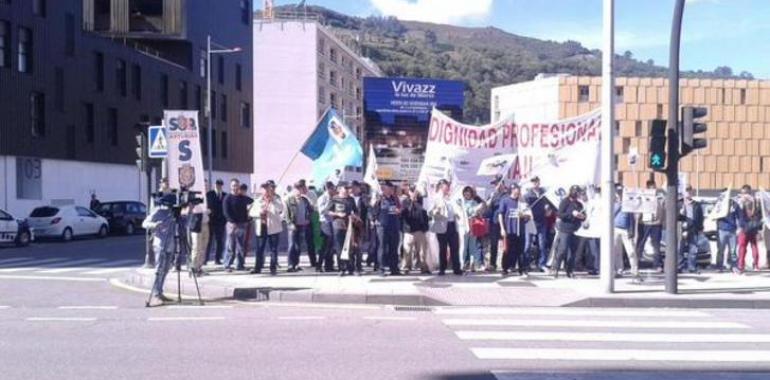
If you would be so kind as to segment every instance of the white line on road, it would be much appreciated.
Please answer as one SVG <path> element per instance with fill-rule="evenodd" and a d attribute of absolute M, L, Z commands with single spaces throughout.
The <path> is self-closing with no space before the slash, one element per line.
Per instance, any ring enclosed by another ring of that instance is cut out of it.
<path fill-rule="evenodd" d="M 603 333 L 591 332 L 587 333 L 579 332 L 550 332 L 528 331 L 455 331 L 458 338 L 462 340 L 520 341 L 546 341 L 603 342 L 635 342 L 668 343 L 770 343 L 770 334 L 662 334 L 654 333 L 650 334 L 638 333 Z"/>
<path fill-rule="evenodd" d="M 363 318 L 366 320 L 374 320 L 393 321 L 414 321 L 417 319 L 414 317 L 397 317 L 377 316 L 367 316 Z"/>
<path fill-rule="evenodd" d="M 46 266 L 49 268 L 65 268 L 76 267 L 80 266 L 87 265 L 104 262 L 106 260 L 102 258 L 90 258 L 86 259 L 82 259 L 66 261 Z"/>
<path fill-rule="evenodd" d="M 151 317 L 147 319 L 150 321 L 162 322 L 166 321 L 211 321 L 224 320 L 226 317 Z"/>
<path fill-rule="evenodd" d="M 40 270 L 36 273 L 46 274 L 50 274 L 71 272 L 84 270 L 91 269 L 88 267 L 84 267 L 83 265 L 91 264 L 103 261 L 102 259 L 90 259 L 88 260 L 80 260 L 72 262 L 67 262 L 59 264 L 52 267 L 56 269 L 52 269 Z"/>
<path fill-rule="evenodd" d="M 47 321 L 72 322 L 83 322 L 96 321 L 96 318 L 80 317 L 31 317 L 26 319 L 26 321 L 44 322 Z"/>
<path fill-rule="evenodd" d="M 679 321 L 661 321 L 657 320 L 641 321 L 634 321 L 612 320 L 607 321 L 585 320 L 536 320 L 514 319 L 447 319 L 442 322 L 449 326 L 509 326 L 532 327 L 586 327 L 609 328 L 630 328 L 653 329 L 659 328 L 678 329 L 747 329 L 750 327 L 743 324 L 732 322 L 701 322 Z"/>
<path fill-rule="evenodd" d="M 63 281 L 68 281 L 91 282 L 98 282 L 107 280 L 106 278 L 86 277 L 67 277 L 63 276 L 59 277 L 50 276 L 18 275 L 0 275 L 0 279 L 9 279 L 32 280 L 40 280 Z"/>
<path fill-rule="evenodd" d="M 114 310 L 118 308 L 117 306 L 59 306 L 58 309 L 67 310 Z"/>
<path fill-rule="evenodd" d="M 480 307 L 461 307 L 459 308 L 439 308 L 435 310 L 435 314 L 450 315 L 520 315 L 565 316 L 617 317 L 679 317 L 694 318 L 709 317 L 709 314 L 699 311 L 657 310 L 629 310 L 595 309 L 565 308 L 564 307 L 550 308 L 510 308 Z"/>
<path fill-rule="evenodd" d="M 322 320 L 326 318 L 327 317 L 321 316 L 288 316 L 286 317 L 278 317 L 279 320 Z"/>
<path fill-rule="evenodd" d="M 0 304 L 0 309 L 9 309 L 10 307 L 11 306 L 1 305 Z"/>
<path fill-rule="evenodd" d="M 231 309 L 234 307 L 230 305 L 173 305 L 165 307 L 165 309 Z"/>
<path fill-rule="evenodd" d="M 46 264 L 52 264 L 62 262 L 68 260 L 65 258 L 53 258 L 38 260 L 34 258 L 30 258 L 28 261 L 29 264 L 37 267 Z M 14 268 L 6 268 L 9 269 L 16 269 Z M 20 263 L 17 263 L 13 265 L 17 265 Z M 38 269 L 44 269 L 42 268 L 35 268 Z"/>
<path fill-rule="evenodd" d="M 16 258 L 12 258 L 1 260 L 0 261 L 0 266 L 7 265 L 13 263 L 28 261 L 32 261 L 34 259 L 27 257 L 18 257 Z"/>
<path fill-rule="evenodd" d="M 770 351 L 742 350 L 637 350 L 611 349 L 568 349 L 564 348 L 550 349 L 524 348 L 520 349 L 508 348 L 471 348 L 472 352 L 480 359 L 505 360 L 549 360 L 572 361 L 650 361 L 673 362 L 741 362 L 764 363 L 770 362 Z"/>
<path fill-rule="evenodd" d="M 109 268 L 82 272 L 82 274 L 87 275 L 99 275 L 110 274 L 128 270 L 132 268 L 126 267 L 118 267 L 116 268 Z M 88 268 L 91 269 L 93 268 Z"/>
<path fill-rule="evenodd" d="M 116 267 L 138 267 L 143 263 L 135 259 L 128 259 L 124 260 L 112 261 L 107 261 L 97 267 L 103 267 L 106 269 L 112 269 Z"/>

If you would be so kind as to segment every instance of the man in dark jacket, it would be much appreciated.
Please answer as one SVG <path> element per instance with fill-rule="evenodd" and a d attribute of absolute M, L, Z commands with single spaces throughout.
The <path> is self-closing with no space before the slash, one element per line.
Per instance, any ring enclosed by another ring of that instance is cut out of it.
<path fill-rule="evenodd" d="M 343 276 L 347 273 L 353 271 L 353 266 L 360 266 L 360 262 L 356 263 L 351 262 L 351 259 L 356 260 L 351 254 L 350 246 L 348 246 L 347 258 L 343 256 L 344 246 L 347 235 L 352 232 L 349 227 L 353 220 L 356 216 L 357 210 L 353 200 L 349 195 L 345 183 L 340 182 L 337 187 L 337 195 L 331 199 L 329 208 L 327 212 L 332 221 L 334 249 L 337 255 L 339 270 L 339 275 Z"/>
<path fill-rule="evenodd" d="M 208 256 L 214 250 L 214 260 L 217 265 L 221 265 L 222 261 L 222 257 L 225 247 L 225 228 L 227 220 L 225 219 L 223 211 L 223 201 L 227 194 L 223 190 L 223 181 L 220 179 L 216 179 L 215 188 L 207 192 L 206 196 L 207 204 L 209 211 L 209 225 L 210 237 L 207 249 L 208 254 L 205 260 L 206 264 L 209 260 Z"/>
<path fill-rule="evenodd" d="M 579 186 L 575 185 L 570 187 L 569 196 L 563 199 L 559 206 L 557 228 L 559 235 L 559 240 L 553 267 L 555 277 L 558 277 L 558 273 L 562 260 L 566 260 L 566 271 L 568 277 L 573 278 L 574 272 L 575 259 L 579 242 L 575 234 L 585 220 L 586 216 L 583 205 L 579 200 L 581 190 Z"/>
<path fill-rule="evenodd" d="M 531 209 L 533 219 L 536 229 L 536 233 L 529 240 L 529 246 L 525 249 L 530 252 L 536 236 L 536 239 L 538 247 L 539 257 L 537 264 L 538 268 L 542 271 L 546 271 L 550 250 L 548 238 L 550 234 L 546 214 L 546 210 L 550 205 L 545 197 L 545 190 L 540 185 L 540 180 L 538 176 L 531 179 L 532 184 L 532 188 L 525 194 L 524 199 Z"/>
<path fill-rule="evenodd" d="M 427 264 L 428 243 L 426 235 L 429 228 L 429 218 L 427 212 L 423 206 L 423 198 L 416 189 L 410 189 L 410 201 L 404 209 L 402 213 L 403 246 L 404 254 L 402 269 L 407 275 L 413 268 L 413 264 L 415 265 L 414 269 L 419 268 L 422 274 L 431 274 L 430 270 Z"/>
<path fill-rule="evenodd" d="M 316 267 L 316 257 L 314 237 L 312 229 L 311 218 L 314 210 L 312 202 L 307 197 L 307 188 L 304 181 L 298 181 L 294 187 L 293 194 L 286 199 L 286 212 L 287 224 L 289 231 L 289 267 L 287 272 L 295 272 L 303 270 L 299 267 L 301 242 L 304 240 L 307 248 L 307 254 L 312 267 Z"/>
<path fill-rule="evenodd" d="M 400 271 L 398 265 L 398 250 L 400 225 L 401 205 L 398 198 L 395 194 L 395 189 L 393 184 L 387 181 L 382 185 L 383 195 L 375 204 L 373 208 L 377 210 L 379 226 L 378 232 L 379 238 L 379 248 L 378 255 L 379 269 L 382 275 L 385 276 L 385 268 L 388 267 L 392 275 L 400 275 Z"/>
<path fill-rule="evenodd" d="M 231 193 L 224 198 L 223 203 L 223 214 L 227 221 L 226 227 L 227 239 L 227 253 L 224 264 L 226 271 L 231 272 L 233 263 L 236 257 L 238 258 L 236 270 L 245 270 L 245 250 L 246 236 L 249 224 L 248 209 L 253 200 L 246 195 L 248 189 L 246 185 L 241 185 L 238 179 L 233 179 L 231 182 Z"/>
<path fill-rule="evenodd" d="M 730 199 L 727 215 L 721 218 L 717 219 L 717 230 L 718 234 L 716 263 L 715 268 L 721 272 L 727 267 L 732 270 L 736 269 L 737 250 L 737 240 L 738 220 L 740 213 L 740 209 L 736 202 Z M 725 250 L 727 250 L 727 254 L 725 256 Z"/>
<path fill-rule="evenodd" d="M 688 185 L 685 191 L 681 209 L 680 208 L 679 220 L 682 224 L 682 232 L 683 234 L 680 252 L 679 271 L 682 272 L 686 267 L 690 273 L 697 273 L 697 257 L 698 249 L 697 242 L 699 234 L 703 232 L 704 226 L 704 218 L 701 205 L 692 198 L 692 187 Z"/>
<path fill-rule="evenodd" d="M 490 256 L 489 257 L 489 264 L 486 271 L 493 272 L 497 269 L 499 242 L 501 236 L 501 230 L 496 215 L 500 202 L 504 198 L 508 195 L 506 186 L 502 175 L 497 175 L 490 184 L 494 186 L 494 191 L 490 196 L 486 203 L 487 217 L 489 228 L 488 240 Z"/>

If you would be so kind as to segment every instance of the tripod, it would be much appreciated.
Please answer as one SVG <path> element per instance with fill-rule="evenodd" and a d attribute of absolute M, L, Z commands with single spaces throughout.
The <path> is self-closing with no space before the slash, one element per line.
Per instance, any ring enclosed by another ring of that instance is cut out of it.
<path fill-rule="evenodd" d="M 174 264 L 177 275 L 177 303 L 181 304 L 182 300 L 181 289 L 181 260 L 182 252 L 185 251 L 187 269 L 194 282 L 196 288 L 198 303 L 203 306 L 203 304 L 197 279 L 196 271 L 193 268 L 190 251 L 190 244 L 189 240 L 190 234 L 189 222 L 186 229 L 181 220 L 181 209 L 176 207 L 172 209 L 173 220 L 172 227 L 174 232 L 173 241 L 174 252 L 170 262 Z M 153 290 L 151 290 L 146 303 L 146 307 L 150 307 L 150 303 L 153 295 Z M 158 265 L 166 265 L 164 262 L 158 261 Z M 156 273 L 156 281 L 159 274 L 160 273 Z M 181 237 L 184 231 L 184 239 Z"/>

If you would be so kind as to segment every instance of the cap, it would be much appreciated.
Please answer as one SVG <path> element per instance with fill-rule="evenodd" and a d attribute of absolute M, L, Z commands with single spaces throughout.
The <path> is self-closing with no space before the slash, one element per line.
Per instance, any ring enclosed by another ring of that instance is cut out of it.
<path fill-rule="evenodd" d="M 276 183 L 272 180 L 269 180 L 265 182 L 266 185 L 274 188 L 276 187 Z"/>
<path fill-rule="evenodd" d="M 516 189 L 520 189 L 520 185 L 516 182 L 514 182 L 510 184 L 510 188 L 511 190 Z"/>
<path fill-rule="evenodd" d="M 440 179 L 437 183 L 437 185 L 448 185 L 451 183 L 445 179 Z"/>
<path fill-rule="evenodd" d="M 538 176 L 535 176 L 531 178 L 530 182 L 540 182 L 540 180 Z"/>
<path fill-rule="evenodd" d="M 385 186 L 390 187 L 394 187 L 394 185 L 391 181 L 387 180 L 386 180 L 384 181 L 383 181 L 382 185 Z"/>

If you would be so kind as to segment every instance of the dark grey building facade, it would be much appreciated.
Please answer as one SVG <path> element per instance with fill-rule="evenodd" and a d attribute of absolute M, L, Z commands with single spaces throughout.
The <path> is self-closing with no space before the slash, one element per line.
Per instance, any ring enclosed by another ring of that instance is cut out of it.
<path fill-rule="evenodd" d="M 242 0 L 0 0 L 0 114 L 0 155 L 8 155 L 122 164 L 132 164 L 135 159 L 135 124 L 142 122 L 160 123 L 163 109 L 203 110 L 205 106 L 205 72 L 207 35 L 219 46 L 242 48 L 239 53 L 212 55 L 212 113 L 214 132 L 214 168 L 221 171 L 252 173 L 252 31 L 251 2 Z M 201 111 L 201 125 L 208 129 Z M 204 155 L 208 143 L 203 140 Z"/>

